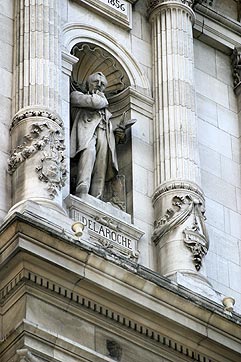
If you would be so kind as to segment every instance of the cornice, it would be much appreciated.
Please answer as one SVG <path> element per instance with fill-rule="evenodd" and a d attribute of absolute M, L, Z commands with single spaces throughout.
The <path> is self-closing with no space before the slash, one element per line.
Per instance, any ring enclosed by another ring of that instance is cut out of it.
<path fill-rule="evenodd" d="M 234 345 L 233 350 L 237 352 L 240 345 L 241 337 L 240 325 L 241 319 L 235 312 L 232 316 L 226 315 L 222 306 L 194 293 L 162 276 L 136 263 L 114 256 L 110 252 L 89 246 L 75 240 L 71 236 L 47 226 L 43 222 L 32 219 L 28 215 L 14 214 L 8 222 L 2 225 L 0 232 L 1 237 L 0 242 L 2 255 L 1 272 L 7 262 L 9 275 L 10 265 L 16 265 L 16 260 L 26 254 L 25 269 L 14 276 L 1 290 L 1 305 L 7 304 L 14 296 L 19 284 L 24 292 L 22 283 L 43 292 L 53 296 L 53 303 L 59 298 L 67 301 L 69 311 L 71 306 L 88 310 L 96 316 L 101 316 L 148 339 L 169 347 L 173 350 L 184 351 L 183 347 L 169 336 L 158 332 L 163 326 L 160 321 L 167 320 L 169 331 L 172 327 L 174 336 L 174 326 L 178 325 L 187 330 L 188 335 L 196 334 L 197 330 L 201 340 L 218 343 L 220 348 L 226 349 L 231 341 Z M 55 269 L 55 273 L 48 271 L 48 277 L 40 272 L 46 263 Z M 95 285 L 95 298 L 90 296 L 91 286 Z M 27 259 L 30 265 L 35 265 L 35 271 L 27 268 Z M 205 347 L 205 342 L 200 350 L 190 351 L 201 354 Z M 83 282 L 88 288 L 88 295 L 84 295 Z M 142 315 L 142 323 L 136 319 L 136 315 Z M 36 272 L 36 264 L 40 271 Z M 57 275 L 60 281 L 56 281 Z M 156 327 L 150 327 L 150 323 Z M 124 308 L 125 303 L 128 307 Z"/>
<path fill-rule="evenodd" d="M 223 51 L 229 55 L 231 54 L 233 49 L 240 46 L 241 23 L 224 15 L 219 13 L 212 8 L 208 7 L 204 5 L 196 4 L 198 5 L 195 7 L 196 19 L 194 26 L 195 33 L 195 37 L 208 43 L 211 42 L 211 45 L 222 51 Z"/>

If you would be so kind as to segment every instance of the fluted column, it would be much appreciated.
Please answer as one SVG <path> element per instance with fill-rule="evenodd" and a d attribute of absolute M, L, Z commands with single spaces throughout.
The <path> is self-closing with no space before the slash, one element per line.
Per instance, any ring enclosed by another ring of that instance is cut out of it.
<path fill-rule="evenodd" d="M 11 127 L 12 151 L 9 161 L 9 171 L 12 175 L 13 193 L 13 204 L 30 199 L 40 202 L 49 202 L 53 205 L 61 204 L 61 189 L 65 181 L 66 175 L 64 148 L 63 123 L 59 115 L 61 111 L 60 106 L 61 102 L 60 93 L 61 60 L 60 41 L 60 6 L 59 1 L 51 0 L 15 0 L 14 38 L 14 76 L 13 99 L 13 119 Z"/>
<path fill-rule="evenodd" d="M 186 0 L 150 0 L 150 21 L 152 25 L 153 78 L 154 88 L 154 127 L 155 133 L 154 137 L 155 171 L 155 192 L 153 198 L 153 202 L 155 213 L 155 228 L 153 236 L 153 240 L 157 246 L 158 269 L 162 274 L 171 276 L 178 272 L 187 273 L 198 273 L 202 265 L 202 259 L 208 248 L 208 241 L 204 221 L 204 199 L 203 194 L 199 186 L 200 182 L 197 131 L 195 111 L 195 95 L 193 75 L 193 44 L 192 27 L 195 17 L 192 7 L 192 1 Z"/>

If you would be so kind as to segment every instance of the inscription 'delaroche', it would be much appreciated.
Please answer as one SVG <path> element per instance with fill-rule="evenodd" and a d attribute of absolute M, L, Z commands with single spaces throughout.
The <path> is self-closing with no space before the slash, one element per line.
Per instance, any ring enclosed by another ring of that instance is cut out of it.
<path fill-rule="evenodd" d="M 93 233 L 101 237 L 108 239 L 108 240 L 118 244 L 131 250 L 133 250 L 133 240 L 130 239 L 122 233 L 111 229 L 108 226 L 102 225 L 96 221 L 92 219 L 82 216 L 81 221 L 86 228 Z"/>

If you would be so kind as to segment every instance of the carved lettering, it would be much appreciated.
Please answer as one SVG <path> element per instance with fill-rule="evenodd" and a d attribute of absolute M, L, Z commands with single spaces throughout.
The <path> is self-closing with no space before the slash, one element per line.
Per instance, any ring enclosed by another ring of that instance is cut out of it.
<path fill-rule="evenodd" d="M 134 250 L 135 249 L 134 244 L 135 246 L 135 242 L 122 233 L 119 232 L 117 226 L 108 220 L 108 224 L 105 219 L 103 220 L 99 218 L 97 218 L 94 220 L 85 216 L 82 215 L 80 220 L 83 224 L 88 230 L 88 231 L 97 235 L 103 237 L 109 241 L 120 245 L 130 250 Z M 115 229 L 115 230 L 111 229 L 112 224 Z M 103 221 L 104 225 L 99 222 Z"/>

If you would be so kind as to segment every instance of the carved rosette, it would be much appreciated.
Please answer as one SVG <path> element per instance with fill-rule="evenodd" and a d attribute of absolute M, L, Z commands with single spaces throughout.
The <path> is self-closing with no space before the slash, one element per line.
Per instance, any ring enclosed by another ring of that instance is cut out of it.
<path fill-rule="evenodd" d="M 67 174 L 65 158 L 65 150 L 63 130 L 57 123 L 46 120 L 44 121 L 34 122 L 30 127 L 30 132 L 23 137 L 23 142 L 12 151 L 8 163 L 8 170 L 10 174 L 14 174 L 18 167 L 28 159 L 32 157 L 36 154 L 40 154 L 40 161 L 34 166 L 40 180 L 47 183 L 47 187 L 50 198 L 53 199 L 57 194 L 57 190 L 60 190 L 65 184 L 67 178 Z M 23 118 L 14 121 L 17 122 L 28 117 L 36 117 L 36 112 L 29 111 L 20 116 Z M 42 112 L 40 116 L 39 112 L 37 115 L 42 117 L 46 114 Z M 51 119 L 49 114 L 48 118 Z"/>
<path fill-rule="evenodd" d="M 157 245 L 163 237 L 177 228 L 182 228 L 183 242 L 191 251 L 193 255 L 193 262 L 197 271 L 199 271 L 202 265 L 202 259 L 207 253 L 209 246 L 209 239 L 205 224 L 205 217 L 204 215 L 205 211 L 203 203 L 199 198 L 187 193 L 187 194 L 181 196 L 175 195 L 172 199 L 172 207 L 168 208 L 163 216 L 159 220 L 154 223 L 154 231 L 152 239 Z"/>
<path fill-rule="evenodd" d="M 233 80 L 234 88 L 235 92 L 238 92 L 240 90 L 241 86 L 241 47 L 237 48 L 235 48 L 231 57 L 232 63 L 232 68 Z"/>

